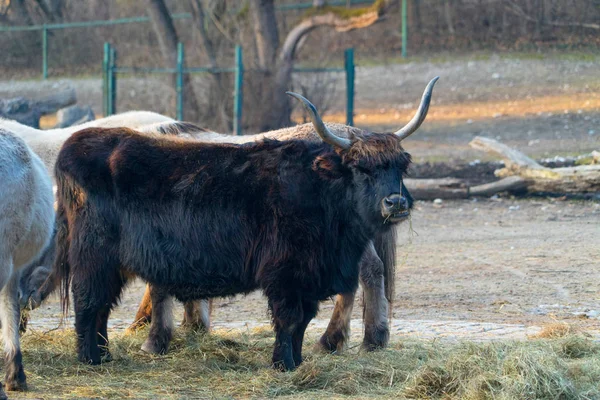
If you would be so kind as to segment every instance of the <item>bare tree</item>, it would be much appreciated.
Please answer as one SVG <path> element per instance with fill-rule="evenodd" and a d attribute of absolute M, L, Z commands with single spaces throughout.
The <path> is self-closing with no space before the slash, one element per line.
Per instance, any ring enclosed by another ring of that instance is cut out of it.
<path fill-rule="evenodd" d="M 153 28 L 157 36 L 159 47 L 162 54 L 163 58 L 169 67 L 175 66 L 177 61 L 177 45 L 179 41 L 174 24 L 168 9 L 163 0 L 148 0 L 148 6 L 147 11 L 152 23 Z M 198 117 L 198 105 L 192 81 L 189 74 L 184 74 L 183 82 L 185 102 L 185 118 L 191 121 L 197 121 Z M 175 85 L 175 78 L 172 83 Z"/>
<path fill-rule="evenodd" d="M 377 0 L 372 6 L 363 8 L 362 12 L 346 13 L 333 7 L 316 8 L 314 13 L 305 18 L 289 31 L 280 47 L 278 46 L 276 29 L 266 29 L 262 26 L 255 27 L 256 40 L 259 51 L 258 64 L 265 72 L 263 77 L 264 81 L 262 87 L 269 88 L 268 92 L 264 93 L 263 106 L 261 110 L 259 129 L 263 130 L 276 129 L 291 124 L 291 105 L 285 93 L 289 88 L 291 82 L 294 63 L 298 46 L 307 34 L 319 27 L 330 27 L 339 32 L 345 32 L 355 29 L 366 28 L 377 22 L 388 9 L 394 1 Z M 254 0 L 251 5 L 255 20 L 272 27 L 277 27 L 273 0 Z M 267 65 L 266 60 L 272 60 Z"/>

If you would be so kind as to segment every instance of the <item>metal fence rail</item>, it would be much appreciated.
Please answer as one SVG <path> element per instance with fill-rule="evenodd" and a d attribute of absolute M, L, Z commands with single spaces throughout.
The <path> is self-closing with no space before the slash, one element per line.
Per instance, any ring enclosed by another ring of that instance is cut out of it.
<path fill-rule="evenodd" d="M 183 75 L 193 73 L 234 73 L 234 93 L 233 130 L 234 134 L 241 135 L 241 128 L 243 105 L 243 89 L 244 69 L 242 48 L 238 45 L 235 49 L 235 66 L 214 68 L 204 67 L 185 67 L 185 58 L 184 47 L 182 43 L 178 43 L 177 50 L 177 62 L 173 68 L 137 67 L 117 67 L 117 52 L 111 44 L 105 42 L 104 46 L 103 69 L 103 109 L 105 117 L 116 113 L 117 88 L 117 74 L 122 73 L 134 74 L 139 73 L 164 74 L 175 74 L 176 82 L 176 120 L 184 120 L 184 83 Z M 345 57 L 344 68 L 294 68 L 293 72 L 301 73 L 346 72 L 346 125 L 353 125 L 355 76 L 354 49 L 350 48 L 345 50 Z"/>
<path fill-rule="evenodd" d="M 100 20 L 36 25 L 24 26 L 0 26 L 0 32 L 42 31 L 42 78 L 47 80 L 48 74 L 48 30 L 97 27 L 134 23 L 143 23 L 150 22 L 150 18 L 146 16 L 124 18 L 109 20 Z M 308 9 L 313 7 L 312 1 L 303 3 L 283 5 L 276 6 L 277 11 L 287 11 Z M 374 0 L 330 0 L 326 3 L 330 6 L 337 6 L 366 4 L 372 4 Z M 174 19 L 192 19 L 191 13 L 178 13 L 170 15 Z M 405 3 L 407 0 L 401 0 Z"/>

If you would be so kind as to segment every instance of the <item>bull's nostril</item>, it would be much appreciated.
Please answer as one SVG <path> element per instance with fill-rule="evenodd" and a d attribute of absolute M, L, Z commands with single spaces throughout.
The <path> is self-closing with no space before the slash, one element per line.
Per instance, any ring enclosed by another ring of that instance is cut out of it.
<path fill-rule="evenodd" d="M 407 198 L 401 198 L 399 204 L 400 208 L 403 209 L 407 209 L 408 205 L 408 203 L 406 199 Z"/>
<path fill-rule="evenodd" d="M 385 206 L 390 207 L 390 208 L 394 206 L 395 204 L 396 203 L 388 198 L 385 198 L 384 201 Z"/>

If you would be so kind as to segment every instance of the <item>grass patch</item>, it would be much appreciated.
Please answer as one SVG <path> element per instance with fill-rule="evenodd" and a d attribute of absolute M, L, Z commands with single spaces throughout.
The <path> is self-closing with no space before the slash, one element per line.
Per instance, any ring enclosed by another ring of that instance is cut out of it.
<path fill-rule="evenodd" d="M 139 349 L 148 332 L 142 331 L 129 336 L 113 334 L 110 347 L 115 361 L 98 366 L 86 366 L 76 360 L 74 332 L 70 330 L 59 330 L 47 333 L 29 332 L 23 336 L 24 361 L 31 391 L 23 394 L 10 393 L 12 399 L 39 397 L 48 398 L 270 398 L 275 397 L 308 399 L 317 398 L 326 399 L 348 397 L 372 398 L 455 399 L 578 399 L 600 397 L 600 345 L 581 335 L 568 335 L 554 339 L 539 339 L 485 343 L 460 342 L 456 343 L 411 340 L 393 344 L 390 349 L 367 354 L 351 351 L 344 355 L 328 355 L 311 351 L 316 339 L 310 336 L 305 345 L 305 362 L 294 372 L 285 373 L 274 371 L 269 367 L 273 336 L 263 329 L 245 331 L 220 331 L 207 335 L 177 331 L 169 355 L 152 357 Z"/>

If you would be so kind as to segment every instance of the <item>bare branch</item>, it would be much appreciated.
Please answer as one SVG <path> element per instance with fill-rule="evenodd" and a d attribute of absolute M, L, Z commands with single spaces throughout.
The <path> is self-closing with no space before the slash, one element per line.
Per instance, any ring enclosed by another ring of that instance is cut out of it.
<path fill-rule="evenodd" d="M 280 51 L 279 56 L 279 61 L 289 60 L 293 59 L 299 42 L 305 35 L 314 29 L 321 26 L 327 26 L 335 28 L 339 32 L 346 32 L 351 30 L 369 27 L 379 20 L 392 2 L 379 0 L 374 3 L 373 6 L 360 10 L 356 10 L 347 17 L 343 12 L 348 11 L 344 8 L 338 10 L 333 7 L 323 7 L 315 9 L 318 14 L 309 17 L 305 19 L 293 28 L 288 34 Z"/>

